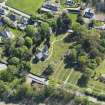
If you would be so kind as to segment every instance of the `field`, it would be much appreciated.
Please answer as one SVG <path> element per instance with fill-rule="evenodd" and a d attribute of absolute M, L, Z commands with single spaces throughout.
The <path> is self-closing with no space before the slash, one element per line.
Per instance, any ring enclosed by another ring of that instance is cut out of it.
<path fill-rule="evenodd" d="M 43 3 L 44 0 L 8 0 L 6 4 L 7 5 L 14 8 L 26 13 L 32 15 L 34 15 L 39 8 L 40 8 Z"/>

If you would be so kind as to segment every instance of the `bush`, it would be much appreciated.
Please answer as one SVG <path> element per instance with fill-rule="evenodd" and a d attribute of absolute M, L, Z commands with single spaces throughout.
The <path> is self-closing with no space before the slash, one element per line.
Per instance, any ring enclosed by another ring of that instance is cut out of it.
<path fill-rule="evenodd" d="M 32 46 L 33 42 L 31 38 L 30 37 L 26 37 L 25 40 L 25 45 L 29 48 Z"/>
<path fill-rule="evenodd" d="M 19 60 L 20 62 L 19 58 L 15 57 L 13 57 L 9 59 L 8 62 L 10 65 L 15 65 L 19 64 Z"/>

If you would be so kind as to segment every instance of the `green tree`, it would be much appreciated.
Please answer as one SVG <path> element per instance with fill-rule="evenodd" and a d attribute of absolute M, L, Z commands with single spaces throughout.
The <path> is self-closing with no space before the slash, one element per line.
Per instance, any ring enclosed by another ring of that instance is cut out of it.
<path fill-rule="evenodd" d="M 88 82 L 91 78 L 93 74 L 92 70 L 88 68 L 83 72 L 83 73 L 81 77 L 78 82 L 79 86 L 83 86 L 81 87 L 87 86 Z"/>
<path fill-rule="evenodd" d="M 18 59 L 20 58 L 14 57 L 13 57 L 9 59 L 8 62 L 10 65 L 18 65 L 20 60 Z"/>
<path fill-rule="evenodd" d="M 29 48 L 32 46 L 33 42 L 31 38 L 30 37 L 26 37 L 25 40 L 25 45 Z"/>
<path fill-rule="evenodd" d="M 46 38 L 50 37 L 51 33 L 51 28 L 50 30 L 49 24 L 45 23 L 42 23 L 39 29 L 39 32 L 41 36 L 42 40 L 44 40 Z"/>
<path fill-rule="evenodd" d="M 63 13 L 60 17 L 58 17 L 56 24 L 57 22 L 57 31 L 56 29 L 57 32 L 55 33 L 59 34 L 64 33 L 70 28 L 72 23 L 71 19 L 70 19 L 68 14 L 67 13 Z"/>
<path fill-rule="evenodd" d="M 36 31 L 34 26 L 32 25 L 28 25 L 26 28 L 26 32 L 29 37 L 34 37 Z"/>
<path fill-rule="evenodd" d="M 52 74 L 54 72 L 53 69 L 52 65 L 48 65 L 48 67 L 44 70 L 43 75 L 48 76 Z"/>
<path fill-rule="evenodd" d="M 27 46 L 24 45 L 20 47 L 14 49 L 13 53 L 15 54 L 13 55 L 20 58 L 21 59 L 25 57 L 23 56 L 27 54 L 29 50 L 28 50 Z"/>
<path fill-rule="evenodd" d="M 3 98 L 3 93 L 6 92 L 6 86 L 7 84 L 1 80 L 0 81 L 0 98 Z"/>
<path fill-rule="evenodd" d="M 19 72 L 21 76 L 23 76 L 28 72 L 31 70 L 31 63 L 30 62 L 22 61 L 20 65 L 19 66 Z"/>
<path fill-rule="evenodd" d="M 20 47 L 24 45 L 25 41 L 26 40 L 22 37 L 20 38 L 18 38 L 16 42 L 16 46 L 19 46 Z"/>

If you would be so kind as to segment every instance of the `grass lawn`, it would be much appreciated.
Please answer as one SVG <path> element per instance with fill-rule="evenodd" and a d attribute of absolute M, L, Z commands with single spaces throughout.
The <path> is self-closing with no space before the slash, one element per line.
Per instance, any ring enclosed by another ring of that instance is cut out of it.
<path fill-rule="evenodd" d="M 70 77 L 68 81 L 69 82 L 72 84 L 75 84 L 76 85 L 78 81 L 81 76 L 81 73 L 79 71 L 73 70 L 73 72 L 72 72 Z"/>
<path fill-rule="evenodd" d="M 8 0 L 6 4 L 7 5 L 11 7 L 15 8 L 21 11 L 31 15 L 34 15 L 39 8 L 40 8 L 43 3 L 44 0 Z"/>
<path fill-rule="evenodd" d="M 100 92 L 101 94 L 101 92 L 105 93 L 105 84 L 102 83 L 98 81 L 92 80 L 90 80 L 88 84 L 88 87 L 94 90 L 95 91 Z"/>
<path fill-rule="evenodd" d="M 105 60 L 103 61 L 102 62 L 96 69 L 96 73 L 99 74 L 105 74 Z"/>
<path fill-rule="evenodd" d="M 72 21 L 72 25 L 76 24 L 77 22 L 76 23 L 77 18 L 77 14 L 70 14 L 70 18 Z"/>

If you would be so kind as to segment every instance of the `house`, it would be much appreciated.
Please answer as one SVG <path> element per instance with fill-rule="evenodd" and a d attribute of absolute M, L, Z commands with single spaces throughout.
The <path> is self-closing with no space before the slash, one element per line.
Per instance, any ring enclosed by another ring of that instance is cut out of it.
<path fill-rule="evenodd" d="M 52 13 L 52 14 L 56 13 L 59 9 L 59 5 L 60 4 L 56 3 L 57 4 L 51 3 L 51 1 L 48 1 L 42 6 L 41 11 L 48 12 Z"/>
<path fill-rule="evenodd" d="M 28 24 L 28 20 L 30 19 L 23 17 L 22 16 L 20 23 L 26 25 Z"/>
<path fill-rule="evenodd" d="M 5 38 L 9 39 L 13 37 L 14 36 L 12 32 L 8 29 L 4 29 L 4 31 L 0 32 L 0 35 Z"/>
<path fill-rule="evenodd" d="M 36 54 L 36 58 L 39 60 L 45 60 L 48 56 L 48 47 L 46 45 L 45 48 L 41 51 Z"/>
<path fill-rule="evenodd" d="M 10 14 L 9 17 L 12 21 L 16 21 L 17 20 L 17 16 L 14 14 Z"/>
<path fill-rule="evenodd" d="M 5 15 L 6 13 L 6 12 L 1 6 L 0 8 L 0 15 Z"/>
<path fill-rule="evenodd" d="M 17 26 L 19 29 L 24 31 L 26 29 L 28 22 L 28 18 L 22 17 L 19 24 L 17 24 Z"/>
<path fill-rule="evenodd" d="M 87 18 L 94 18 L 95 14 L 93 9 L 89 8 L 86 8 L 83 13 L 83 16 Z"/>
<path fill-rule="evenodd" d="M 24 31 L 26 29 L 26 25 L 24 24 L 17 24 L 17 26 L 19 29 Z"/>
<path fill-rule="evenodd" d="M 75 5 L 74 1 L 72 0 L 66 0 L 65 4 L 68 6 L 72 6 Z"/>

